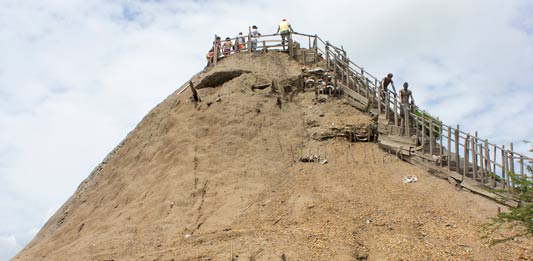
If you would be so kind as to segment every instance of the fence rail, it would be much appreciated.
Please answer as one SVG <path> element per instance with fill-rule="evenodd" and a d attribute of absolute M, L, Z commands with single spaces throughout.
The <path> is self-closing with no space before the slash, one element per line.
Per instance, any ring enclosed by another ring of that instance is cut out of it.
<path fill-rule="evenodd" d="M 451 127 L 432 117 L 423 110 L 416 106 L 402 106 L 398 96 L 389 90 L 385 91 L 381 89 L 381 83 L 379 79 L 348 58 L 346 51 L 342 46 L 340 48 L 323 39 L 316 35 L 298 33 L 292 32 L 284 43 L 278 34 L 263 35 L 257 38 L 257 49 L 264 50 L 286 50 L 292 58 L 296 47 L 314 50 L 315 57 L 321 57 L 325 62 L 326 69 L 333 72 L 333 79 L 337 85 L 341 83 L 367 99 L 371 107 L 380 113 L 384 112 L 384 117 L 395 126 L 399 126 L 403 131 L 403 135 L 409 136 L 415 135 L 424 152 L 435 158 L 440 166 L 450 171 L 454 171 L 466 177 L 494 188 L 501 188 L 511 191 L 515 188 L 515 174 L 521 177 L 533 178 L 526 170 L 533 165 L 533 158 L 515 152 L 512 142 L 508 148 L 490 143 L 487 139 L 478 136 L 477 131 L 473 134 L 460 130 L 459 125 Z M 232 50 L 230 54 L 237 52 L 252 52 L 251 42 L 252 38 L 250 34 L 244 38 L 247 38 L 246 47 L 242 50 Z M 216 55 L 213 62 L 216 66 L 219 55 L 218 46 L 214 45 Z M 231 39 L 232 43 L 237 43 L 237 37 Z M 416 133 L 410 133 L 413 128 Z"/>

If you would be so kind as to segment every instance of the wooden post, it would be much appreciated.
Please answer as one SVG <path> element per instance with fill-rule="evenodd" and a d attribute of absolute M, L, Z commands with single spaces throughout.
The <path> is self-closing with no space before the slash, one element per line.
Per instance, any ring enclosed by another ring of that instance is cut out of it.
<path fill-rule="evenodd" d="M 374 87 L 375 87 L 373 91 L 374 95 L 374 98 L 377 94 L 378 98 L 376 101 L 378 104 L 378 109 L 380 109 L 380 101 L 379 97 L 380 97 L 379 93 L 378 80 L 376 79 L 374 79 Z M 379 111 L 380 114 L 381 112 L 381 110 L 377 110 Z"/>
<path fill-rule="evenodd" d="M 238 47 L 239 35 L 237 35 L 235 41 L 233 48 L 234 48 L 234 53 L 240 52 L 239 51 Z M 230 53 L 231 55 L 231 51 L 230 49 Z"/>
<path fill-rule="evenodd" d="M 308 48 L 310 51 L 311 47 L 311 38 L 312 37 L 308 36 Z M 302 47 L 303 49 L 303 46 Z"/>
<path fill-rule="evenodd" d="M 302 51 L 303 63 L 305 66 L 306 64 L 306 52 L 304 51 Z"/>
<path fill-rule="evenodd" d="M 508 183 L 507 184 L 506 171 L 506 164 L 505 164 L 507 160 L 506 159 L 505 149 L 505 145 L 502 145 L 501 153 L 501 157 L 502 163 L 501 162 L 502 176 L 502 180 L 503 188 L 506 188 Z"/>
<path fill-rule="evenodd" d="M 485 162 L 485 156 L 484 145 L 482 142 L 478 142 L 477 153 L 478 151 L 479 163 L 479 168 L 482 181 L 483 185 L 487 183 L 487 172 Z"/>
<path fill-rule="evenodd" d="M 374 108 L 375 104 L 376 94 L 374 90 L 372 88 L 372 94 L 370 102 L 370 108 Z M 370 80 L 368 80 L 368 85 L 370 90 Z"/>
<path fill-rule="evenodd" d="M 410 119 L 409 121 L 410 115 L 409 108 L 407 106 L 403 106 L 404 117 L 403 122 L 404 120 L 404 124 L 405 132 L 404 132 L 407 137 L 410 137 Z"/>
<path fill-rule="evenodd" d="M 495 188 L 496 184 L 495 181 L 495 177 L 492 175 L 489 174 L 492 172 L 490 166 L 490 159 L 489 146 L 488 139 L 485 139 L 484 143 L 485 159 L 485 169 L 487 173 L 487 175 L 486 176 L 490 179 L 488 179 L 492 184 Z M 490 175 L 490 177 L 488 177 L 489 175 Z"/>
<path fill-rule="evenodd" d="M 247 41 L 248 48 L 248 52 L 252 53 L 252 45 L 251 32 L 251 28 L 249 25 L 248 43 Z"/>
<path fill-rule="evenodd" d="M 292 33 L 289 33 L 288 36 L 288 43 L 289 55 L 292 59 L 294 56 L 294 51 L 293 46 Z"/>
<path fill-rule="evenodd" d="M 361 92 L 361 87 L 359 83 L 362 81 L 360 77 L 359 79 L 361 80 L 359 81 L 355 80 L 354 83 L 355 81 L 355 87 L 357 88 L 354 88 L 355 91 L 360 94 Z M 357 75 L 356 78 L 357 80 Z"/>
<path fill-rule="evenodd" d="M 325 50 L 326 62 L 327 68 L 329 71 L 330 67 L 329 51 L 329 42 L 326 42 Z"/>
<path fill-rule="evenodd" d="M 381 95 L 382 95 L 380 91 L 378 89 L 377 93 L 377 97 L 378 109 L 378 113 L 381 114 L 382 105 L 381 102 L 381 98 L 382 100 Z"/>
<path fill-rule="evenodd" d="M 472 139 L 471 144 L 472 163 L 473 173 L 473 178 L 476 182 L 478 179 L 477 174 L 477 166 L 476 159 L 477 161 L 476 148 L 476 141 L 475 135 Z"/>
<path fill-rule="evenodd" d="M 439 148 L 440 155 L 439 155 L 441 160 L 440 161 L 441 164 L 440 165 L 441 167 L 445 166 L 443 164 L 443 154 L 444 156 L 443 147 L 443 126 L 442 122 L 440 122 L 439 129 L 440 145 L 440 150 Z"/>
<path fill-rule="evenodd" d="M 418 144 L 418 139 L 420 135 L 419 134 L 419 122 L 418 122 L 419 120 L 417 115 L 414 115 L 414 119 L 413 123 L 416 133 L 415 133 L 417 140 L 417 146 Z"/>
<path fill-rule="evenodd" d="M 337 55 L 335 52 L 333 55 L 334 62 L 333 66 L 334 68 L 333 72 L 334 71 L 333 77 L 335 86 L 337 86 Z"/>
<path fill-rule="evenodd" d="M 515 185 L 514 180 L 515 176 L 511 176 L 512 175 L 516 175 L 514 165 L 514 151 L 513 144 L 511 141 L 509 149 L 509 156 L 508 154 L 509 160 L 509 170 L 512 174 L 509 175 L 510 177 L 511 187 L 513 190 Z"/>
<path fill-rule="evenodd" d="M 363 85 L 365 80 L 364 72 L 365 72 L 363 67 L 361 67 L 361 73 L 360 71 L 361 75 L 361 78 L 360 78 Z M 358 92 L 361 94 L 361 90 L 359 88 Z"/>
<path fill-rule="evenodd" d="M 266 42 L 264 41 L 262 41 L 263 45 L 263 51 L 265 52 L 269 51 L 268 50 L 266 46 Z"/>
<path fill-rule="evenodd" d="M 493 159 L 492 163 L 493 161 L 492 172 L 495 176 L 496 174 L 496 169 L 497 153 L 497 148 L 494 144 L 493 148 L 494 146 L 493 155 Z M 496 178 L 496 176 L 493 177 Z M 495 185 L 496 187 L 496 184 Z"/>
<path fill-rule="evenodd" d="M 218 44 L 217 46 L 216 41 L 217 35 L 215 35 L 214 46 L 213 51 L 214 49 L 213 64 L 215 67 L 217 64 L 219 53 Z"/>
<path fill-rule="evenodd" d="M 387 91 L 387 93 L 385 93 L 385 110 L 386 108 L 385 115 L 387 120 L 387 124 L 389 124 L 390 120 L 390 101 L 389 103 L 390 99 L 390 95 Z"/>
<path fill-rule="evenodd" d="M 317 38 L 318 38 L 316 34 L 314 36 L 313 46 L 314 54 L 314 62 L 317 63 L 318 61 L 318 55 Z"/>
<path fill-rule="evenodd" d="M 468 133 L 465 139 L 464 146 L 464 153 L 463 160 L 464 158 L 463 171 L 463 178 L 465 177 L 469 168 L 469 151 L 468 146 L 469 148 L 469 142 L 470 136 Z"/>
<path fill-rule="evenodd" d="M 423 151 L 425 152 L 426 146 L 426 132 L 425 115 L 423 111 L 422 110 L 421 117 L 422 121 L 421 123 L 422 127 L 421 134 L 421 139 Z"/>
<path fill-rule="evenodd" d="M 524 176 L 524 158 L 521 154 L 520 156 L 519 162 L 520 168 L 520 174 L 523 179 Z"/>
<path fill-rule="evenodd" d="M 394 99 L 394 126 L 398 126 L 398 103 L 396 99 Z"/>
<path fill-rule="evenodd" d="M 192 97 L 196 105 L 197 102 L 201 102 L 202 101 L 201 98 L 198 93 L 191 79 L 189 82 L 189 83 L 192 94 Z"/>
<path fill-rule="evenodd" d="M 435 141 L 434 134 L 434 128 L 433 119 L 431 118 L 427 119 L 431 122 L 429 122 L 430 127 L 429 125 L 430 132 L 429 134 L 430 144 L 430 155 L 434 155 L 434 145 Z"/>
<path fill-rule="evenodd" d="M 345 71 L 346 79 L 346 84 L 349 88 L 349 80 L 350 74 L 348 59 L 346 59 Z"/>
<path fill-rule="evenodd" d="M 305 84 L 304 79 L 302 74 L 301 73 L 298 77 L 298 87 L 299 91 L 303 92 L 305 89 Z"/>
<path fill-rule="evenodd" d="M 447 128 L 447 165 L 448 171 L 451 171 L 451 128 L 449 125 Z"/>
<path fill-rule="evenodd" d="M 460 163 L 459 146 L 459 136 L 460 138 L 459 131 L 459 125 L 457 125 L 457 127 L 454 133 L 455 135 L 455 141 L 454 139 L 455 147 L 455 154 L 456 168 L 456 172 L 460 174 Z"/>
<path fill-rule="evenodd" d="M 370 93 L 369 79 L 367 78 L 363 78 L 365 81 L 365 91 L 367 100 L 370 101 L 370 95 L 369 91 Z"/>

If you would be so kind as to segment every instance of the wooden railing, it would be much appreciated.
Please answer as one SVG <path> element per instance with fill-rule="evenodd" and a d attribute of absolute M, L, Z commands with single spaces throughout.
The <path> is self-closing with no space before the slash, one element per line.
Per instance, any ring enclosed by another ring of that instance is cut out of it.
<path fill-rule="evenodd" d="M 291 33 L 286 43 L 282 43 L 280 35 L 273 34 L 260 36 L 257 40 L 257 51 L 266 50 L 283 50 L 284 44 L 289 55 L 294 57 L 294 48 L 298 47 L 314 50 L 315 62 L 319 56 L 325 61 L 326 69 L 333 72 L 333 80 L 335 85 L 341 84 L 351 89 L 368 100 L 369 108 L 374 109 L 385 117 L 391 125 L 397 126 L 403 129 L 402 134 L 410 137 L 414 134 L 421 145 L 421 152 L 429 155 L 442 167 L 450 171 L 455 171 L 463 176 L 494 188 L 500 188 L 511 191 L 515 188 L 514 174 L 532 179 L 532 175 L 527 173 L 527 168 L 532 166 L 533 158 L 514 152 L 512 142 L 509 147 L 495 145 L 477 135 L 477 130 L 473 135 L 459 129 L 459 125 L 451 127 L 428 115 L 425 111 L 414 105 L 408 109 L 408 105 L 402 107 L 397 94 L 388 90 L 384 93 L 380 87 L 380 80 L 360 66 L 349 59 L 346 50 L 341 46 L 340 48 L 320 38 L 319 36 L 299 33 Z M 240 52 L 252 52 L 251 43 L 252 38 L 250 34 L 246 36 L 246 47 Z M 219 57 L 215 55 L 214 64 L 216 64 Z M 237 37 L 230 39 L 235 44 Z M 232 50 L 231 55 L 238 51 Z M 404 113 L 400 112 L 404 107 Z M 416 133 L 411 133 L 413 129 Z"/>

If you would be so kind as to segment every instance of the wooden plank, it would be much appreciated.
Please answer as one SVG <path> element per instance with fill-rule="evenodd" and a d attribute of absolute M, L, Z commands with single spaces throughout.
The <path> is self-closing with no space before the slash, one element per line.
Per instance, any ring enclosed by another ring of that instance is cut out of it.
<path fill-rule="evenodd" d="M 368 106 L 369 102 L 369 100 L 365 97 L 361 95 L 355 91 L 342 84 L 340 85 L 339 86 L 343 88 L 343 92 L 350 97 L 356 100 L 362 104 L 366 106 Z"/>
<path fill-rule="evenodd" d="M 363 104 L 362 104 L 356 100 L 349 98 L 347 98 L 346 101 L 352 106 L 361 111 L 366 112 L 368 108 L 369 107 Z M 344 90 L 346 89 L 344 88 L 343 88 Z"/>
<path fill-rule="evenodd" d="M 450 181 L 455 181 L 455 185 L 461 189 L 464 189 L 468 191 L 488 198 L 496 201 L 501 204 L 511 207 L 517 207 L 517 202 L 506 196 L 494 193 L 493 190 L 483 184 L 469 179 L 465 179 L 460 175 L 453 172 L 447 171 L 437 167 L 416 155 L 412 154 L 410 158 L 410 163 L 418 166 L 424 169 L 434 176 Z"/>
<path fill-rule="evenodd" d="M 451 128 L 449 125 L 447 128 L 447 149 L 448 147 L 447 154 L 447 167 L 448 171 L 451 171 Z"/>

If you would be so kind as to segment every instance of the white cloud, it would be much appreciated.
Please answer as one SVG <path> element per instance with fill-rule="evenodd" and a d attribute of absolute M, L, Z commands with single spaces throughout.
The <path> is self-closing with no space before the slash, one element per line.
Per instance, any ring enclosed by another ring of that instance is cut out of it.
<path fill-rule="evenodd" d="M 5 249 L 5 251 L 7 251 L 12 254 L 16 254 L 16 252 L 20 247 L 17 243 L 16 238 L 12 235 L 10 236 L 0 236 L 0 249 Z"/>
<path fill-rule="evenodd" d="M 480 135 L 498 143 L 518 142 L 533 137 L 533 114 L 527 107 L 533 100 L 528 76 L 533 66 L 533 24 L 530 15 L 533 5 L 526 0 L 506 1 L 425 1 L 421 0 L 329 1 L 327 10 L 323 1 L 179 1 L 36 1 L 0 1 L 0 133 L 0 225 L 1 243 L 18 249 L 27 243 L 49 216 L 61 205 L 93 168 L 135 125 L 154 106 L 204 66 L 204 55 L 214 35 L 232 36 L 256 23 L 262 33 L 273 33 L 281 16 L 288 18 L 296 31 L 319 35 L 337 45 L 343 45 L 352 59 L 378 77 L 393 71 L 398 88 L 404 80 L 409 81 L 418 104 L 451 125 L 460 124 L 463 130 L 480 130 Z M 9 258 L 15 251 L 0 246 L 0 259 Z M 516 148 L 524 152 L 528 147 L 519 143 Z"/>

